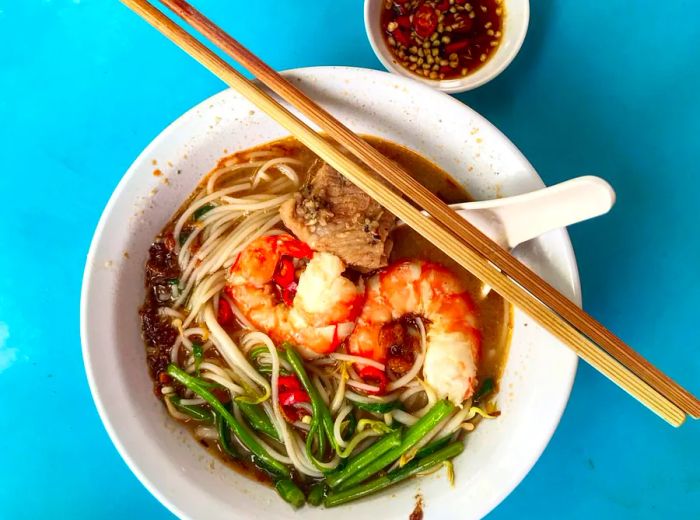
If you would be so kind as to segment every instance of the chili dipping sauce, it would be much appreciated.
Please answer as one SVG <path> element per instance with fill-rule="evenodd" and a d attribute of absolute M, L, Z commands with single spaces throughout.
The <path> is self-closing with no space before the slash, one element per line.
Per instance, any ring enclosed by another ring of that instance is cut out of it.
<path fill-rule="evenodd" d="M 397 63 L 416 75 L 435 80 L 443 80 L 463 77 L 478 70 L 494 55 L 502 40 L 503 24 L 505 12 L 502 0 L 385 0 L 380 17 L 380 23 L 385 40 Z"/>

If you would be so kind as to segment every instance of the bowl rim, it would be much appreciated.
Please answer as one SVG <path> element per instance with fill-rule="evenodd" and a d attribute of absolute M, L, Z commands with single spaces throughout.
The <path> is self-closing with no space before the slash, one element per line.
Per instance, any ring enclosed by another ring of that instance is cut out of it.
<path fill-rule="evenodd" d="M 93 370 L 93 363 L 88 341 L 89 334 L 87 320 L 89 309 L 88 294 L 99 265 L 96 259 L 98 245 L 104 238 L 103 232 L 118 201 L 143 160 L 148 159 L 152 150 L 159 147 L 162 141 L 168 140 L 184 119 L 199 107 L 232 90 L 226 88 L 196 103 L 161 130 L 135 158 L 117 184 L 103 210 L 94 232 L 86 258 L 81 287 L 80 312 L 80 333 L 83 362 L 92 398 L 102 423 L 116 449 L 131 471 L 150 493 L 165 507 L 180 518 L 191 518 L 163 493 L 153 481 L 146 476 L 139 463 L 132 457 L 120 438 L 113 423 Z M 547 432 L 546 441 L 531 451 L 530 460 L 513 479 L 510 487 L 504 488 L 502 493 L 482 508 L 485 516 L 512 493 L 529 473 L 551 440 L 567 406 L 577 370 L 578 358 L 573 356 L 567 375 L 567 383 L 561 390 L 561 399 L 552 416 L 556 417 Z M 418 84 L 406 76 L 398 77 L 387 72 L 358 67 L 338 66 L 317 66 L 283 70 L 281 74 L 290 76 L 307 73 L 332 73 L 336 71 L 366 75 L 391 76 L 392 81 L 408 82 L 411 88 L 425 89 L 429 92 L 436 92 L 423 84 Z M 579 272 L 574 251 L 567 230 L 563 229 L 561 233 L 563 252 L 571 277 L 574 303 L 581 305 L 581 289 Z M 542 181 L 539 175 L 519 149 L 494 125 L 469 106 L 445 94 L 446 98 L 459 110 L 470 112 L 480 119 L 480 124 L 495 132 L 518 158 L 531 169 L 536 178 Z"/>
<path fill-rule="evenodd" d="M 417 81 L 444 92 L 453 94 L 460 93 L 475 89 L 491 81 L 503 72 L 512 62 L 520 51 L 528 31 L 530 16 L 530 5 L 529 0 L 522 0 L 524 11 L 517 26 L 518 32 L 513 44 L 501 57 L 498 65 L 490 74 L 479 77 L 479 71 L 475 74 L 449 80 L 433 80 L 416 75 L 397 64 L 390 58 L 391 54 L 383 38 L 376 38 L 372 28 L 378 17 L 375 5 L 385 0 L 364 0 L 364 22 L 366 35 L 376 57 L 388 71 Z"/>

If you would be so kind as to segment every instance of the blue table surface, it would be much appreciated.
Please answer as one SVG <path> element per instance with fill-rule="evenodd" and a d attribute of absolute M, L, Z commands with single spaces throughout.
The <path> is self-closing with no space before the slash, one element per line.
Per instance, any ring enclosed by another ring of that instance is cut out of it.
<path fill-rule="evenodd" d="M 173 518 L 133 476 L 112 445 L 99 420 L 90 395 L 81 359 L 78 310 L 82 271 L 91 236 L 106 201 L 128 165 L 159 131 L 190 107 L 223 88 L 220 82 L 115 0 L 0 0 L 0 218 L 5 234 L 0 261 L 0 489 L 0 518 Z M 609 215 L 570 229 L 581 272 L 585 308 L 680 382 L 700 393 L 697 293 L 700 289 L 698 218 L 700 119 L 700 2 L 533 0 L 529 34 L 518 57 L 500 77 L 475 91 L 456 96 L 495 123 L 523 151 L 549 185 L 588 172 L 607 178 L 618 192 L 618 203 Z M 568 408 L 545 453 L 525 480 L 489 517 L 494 518 L 696 518 L 700 517 L 700 425 L 692 421 L 677 430 L 667 425 L 589 367 L 581 364 Z M 198 5 L 277 69 L 334 64 L 381 69 L 364 34 L 361 0 L 319 2 L 198 0 Z"/>

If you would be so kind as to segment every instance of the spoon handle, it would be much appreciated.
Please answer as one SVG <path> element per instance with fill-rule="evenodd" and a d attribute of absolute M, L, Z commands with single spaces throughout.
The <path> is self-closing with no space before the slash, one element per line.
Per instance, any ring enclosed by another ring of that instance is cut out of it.
<path fill-rule="evenodd" d="M 551 230 L 563 227 L 607 213 L 615 203 L 615 193 L 612 188 L 604 179 L 593 176 L 583 176 L 532 192 L 502 199 L 456 204 L 450 206 L 470 220 L 475 219 L 497 222 L 498 231 L 501 236 L 500 243 L 506 247 L 511 248 Z"/>

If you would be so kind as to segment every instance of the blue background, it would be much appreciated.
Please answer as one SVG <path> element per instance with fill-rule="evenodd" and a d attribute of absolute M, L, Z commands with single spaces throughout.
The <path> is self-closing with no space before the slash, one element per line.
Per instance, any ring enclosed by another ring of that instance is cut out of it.
<path fill-rule="evenodd" d="M 108 439 L 91 400 L 81 360 L 78 313 L 81 275 L 92 232 L 113 188 L 136 155 L 162 128 L 196 103 L 223 88 L 221 83 L 115 0 L 0 0 L 0 219 L 3 231 L 0 279 L 0 518 L 172 518 L 128 470 Z M 618 191 L 618 202 L 611 214 L 570 230 L 580 265 L 585 307 L 664 370 L 696 392 L 700 392 L 697 294 L 700 287 L 700 241 L 698 237 L 698 146 L 700 139 L 700 2 L 533 0 L 530 31 L 520 54 L 502 76 L 475 91 L 458 96 L 501 128 L 530 159 L 548 184 L 588 172 L 606 177 Z M 614 518 L 700 517 L 700 426 L 692 421 L 676 431 L 661 421 L 591 369 L 582 364 L 567 411 L 548 449 L 524 482 L 490 517 L 496 519 L 529 517 Z M 381 68 L 365 38 L 360 0 L 314 2 L 199 0 L 196 4 L 277 69 L 336 64 Z"/>

